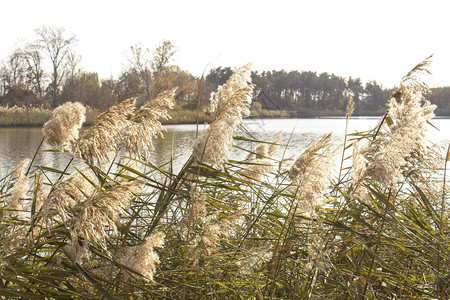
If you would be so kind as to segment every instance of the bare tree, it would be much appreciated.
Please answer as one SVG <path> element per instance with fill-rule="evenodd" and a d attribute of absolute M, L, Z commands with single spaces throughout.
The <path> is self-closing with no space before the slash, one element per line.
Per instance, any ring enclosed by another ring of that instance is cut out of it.
<path fill-rule="evenodd" d="M 28 82 L 32 89 L 35 94 L 42 97 L 43 93 L 43 87 L 45 75 L 42 65 L 42 57 L 38 45 L 33 43 L 29 43 L 25 48 L 22 53 L 27 66 L 27 76 Z"/>
<path fill-rule="evenodd" d="M 126 78 L 129 79 L 131 75 L 137 75 L 139 80 L 139 92 L 146 100 L 156 97 L 157 94 L 170 87 L 173 80 L 174 74 L 178 72 L 178 69 L 174 70 L 170 65 L 172 59 L 175 52 L 174 46 L 171 42 L 166 40 L 161 42 L 152 52 L 147 48 L 143 48 L 142 44 L 137 44 L 130 47 L 131 55 L 129 58 L 129 70 L 126 71 Z"/>
<path fill-rule="evenodd" d="M 145 92 L 145 96 L 148 100 L 151 95 L 151 89 L 152 73 L 151 69 L 152 63 L 148 57 L 150 53 L 148 49 L 143 49 L 141 44 L 137 44 L 130 47 L 131 53 L 131 57 L 128 59 L 131 65 L 131 69 L 139 75 L 139 78 L 144 88 Z"/>
<path fill-rule="evenodd" d="M 8 90 L 9 86 L 9 69 L 7 68 L 7 64 L 4 62 L 2 62 L 2 64 L 0 68 L 0 96 L 5 96 Z"/>
<path fill-rule="evenodd" d="M 66 66 L 68 71 L 68 77 L 72 79 L 73 79 L 79 74 L 81 70 L 80 69 L 81 56 L 72 51 L 70 51 L 67 56 Z"/>
<path fill-rule="evenodd" d="M 154 51 L 154 55 L 152 63 L 152 68 L 155 73 L 159 75 L 165 71 L 169 65 L 176 51 L 174 46 L 171 41 L 165 40 L 164 40 L 156 47 Z"/>
<path fill-rule="evenodd" d="M 55 106 L 57 97 L 64 78 L 66 70 L 65 69 L 66 63 L 65 63 L 73 45 L 77 42 L 76 35 L 66 35 L 64 27 L 51 27 L 43 26 L 35 30 L 38 37 L 38 42 L 42 50 L 50 59 L 52 66 L 51 82 L 49 88 L 52 99 L 53 106 Z"/>
<path fill-rule="evenodd" d="M 12 54 L 11 53 L 8 57 L 2 64 L 0 72 L 2 95 L 5 95 L 9 91 L 17 86 L 21 86 L 23 87 L 26 83 L 26 67 L 22 52 L 18 47 Z"/>
<path fill-rule="evenodd" d="M 7 69 L 10 71 L 7 73 L 8 79 L 8 83 L 10 87 L 17 85 L 23 84 L 25 80 L 25 67 L 23 58 L 22 53 L 20 49 L 16 49 L 9 57 L 7 61 Z"/>

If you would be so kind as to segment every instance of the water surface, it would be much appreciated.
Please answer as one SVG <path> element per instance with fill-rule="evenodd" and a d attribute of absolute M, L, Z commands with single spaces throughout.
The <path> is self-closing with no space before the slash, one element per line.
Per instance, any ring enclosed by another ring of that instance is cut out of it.
<path fill-rule="evenodd" d="M 295 156 L 299 154 L 313 141 L 320 138 L 324 133 L 333 132 L 336 146 L 342 144 L 345 130 L 345 118 L 318 118 L 316 119 L 248 119 L 244 121 L 245 128 L 257 139 L 266 140 L 272 140 L 278 132 L 282 132 L 281 143 L 287 145 L 280 150 L 276 158 Z M 4 175 L 11 170 L 24 158 L 32 158 L 42 138 L 40 127 L 19 127 L 17 128 L 0 128 L 0 175 Z M 196 125 L 168 125 L 163 138 L 158 138 L 154 143 L 155 149 L 152 153 L 151 160 L 154 165 L 168 167 L 168 162 L 172 160 L 176 170 L 188 159 L 192 151 L 192 146 L 196 138 L 197 130 Z M 71 157 L 69 153 L 40 152 L 34 164 L 43 165 L 59 169 L 64 169 Z M 434 142 L 445 140 L 450 140 L 450 119 L 434 119 L 432 123 L 436 128 L 430 127 L 429 134 L 429 139 Z M 349 125 L 349 132 L 369 130 L 375 126 L 380 119 L 371 117 L 363 118 L 351 118 Z M 231 154 L 231 159 L 243 159 L 246 154 L 241 151 L 233 150 Z M 237 140 L 236 145 L 250 149 L 257 144 Z M 199 125 L 199 131 L 207 129 L 208 125 Z M 42 149 L 51 149 L 44 142 Z"/>

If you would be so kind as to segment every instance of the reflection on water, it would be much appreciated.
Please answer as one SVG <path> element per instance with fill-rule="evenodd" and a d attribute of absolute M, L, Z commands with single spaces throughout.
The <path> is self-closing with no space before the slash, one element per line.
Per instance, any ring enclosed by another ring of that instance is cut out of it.
<path fill-rule="evenodd" d="M 345 118 L 321 118 L 319 119 L 253 119 L 245 120 L 245 127 L 256 139 L 265 140 L 272 140 L 278 132 L 282 131 L 281 143 L 288 146 L 282 148 L 279 152 L 277 158 L 296 156 L 314 140 L 318 139 L 325 133 L 334 131 L 334 141 L 336 145 L 342 144 L 345 127 Z M 167 130 L 164 134 L 164 138 L 159 138 L 154 141 L 155 150 L 151 153 L 151 163 L 169 170 L 169 162 L 173 159 L 174 170 L 179 170 L 182 165 L 190 156 L 192 147 L 196 137 L 196 125 L 173 125 L 166 126 Z M 18 128 L 0 128 L 0 175 L 4 175 L 11 170 L 24 158 L 32 158 L 40 142 L 42 137 L 40 128 L 22 127 Z M 58 169 L 64 169 L 71 157 L 69 153 L 40 152 L 34 164 L 43 165 Z M 434 119 L 433 124 L 441 130 L 430 128 L 429 137 L 432 141 L 450 140 L 450 119 Z M 377 124 L 379 118 L 351 118 L 349 132 L 368 130 Z M 247 155 L 241 151 L 233 150 L 230 155 L 234 159 L 242 159 Z M 257 145 L 243 141 L 236 141 L 236 145 L 250 149 Z M 209 126 L 199 126 L 200 133 Z M 49 149 L 48 145 L 44 144 L 43 149 Z M 237 134 L 242 135 L 242 131 Z"/>

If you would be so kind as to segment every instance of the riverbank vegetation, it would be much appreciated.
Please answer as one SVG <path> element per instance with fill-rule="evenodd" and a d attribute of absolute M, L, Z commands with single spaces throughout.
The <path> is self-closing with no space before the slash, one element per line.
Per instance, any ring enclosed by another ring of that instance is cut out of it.
<path fill-rule="evenodd" d="M 137 98 L 127 99 L 99 114 L 89 128 L 80 133 L 86 110 L 83 104 L 67 102 L 53 111 L 51 120 L 43 126 L 43 143 L 37 151 L 56 149 L 74 158 L 63 171 L 24 160 L 14 171 L 0 178 L 0 295 L 5 298 L 30 299 L 108 299 L 125 298 L 148 299 L 448 299 L 450 295 L 449 190 L 447 180 L 447 164 L 450 159 L 449 143 L 431 144 L 426 139 L 427 127 L 437 107 L 424 98 L 428 89 L 421 79 L 430 63 L 427 59 L 406 75 L 387 103 L 387 108 L 376 127 L 366 132 L 346 133 L 345 143 L 336 149 L 331 142 L 331 134 L 325 134 L 296 157 L 284 157 L 284 145 L 275 137 L 270 141 L 260 141 L 257 133 L 243 129 L 241 119 L 249 115 L 255 89 L 249 65 L 239 68 L 211 96 L 210 113 L 214 120 L 208 129 L 198 135 L 189 158 L 180 170 L 173 170 L 169 161 L 163 166 L 153 165 L 151 154 L 153 137 L 165 133 L 160 121 L 169 118 L 178 92 L 172 88 L 137 107 Z M 244 154 L 240 160 L 229 156 L 235 139 L 246 140 L 249 144 L 238 149 Z M 346 117 L 342 122 L 349 122 L 356 104 L 350 96 L 346 106 Z"/>
<path fill-rule="evenodd" d="M 16 107 L 0 107 L 0 126 L 9 127 L 32 126 L 41 126 L 51 119 L 52 113 L 51 109 L 28 107 Z M 212 120 L 212 116 L 204 111 L 196 111 L 191 109 L 187 109 L 183 106 L 176 106 L 172 111 L 171 118 L 163 121 L 164 125 L 181 124 L 194 124 L 198 122 L 200 124 L 210 123 Z M 86 113 L 86 120 L 84 123 L 85 126 L 90 125 L 94 122 L 96 116 L 100 114 L 98 110 L 88 107 Z M 270 117 L 270 112 L 268 112 Z"/>
<path fill-rule="evenodd" d="M 161 92 L 178 86 L 175 97 L 177 105 L 186 113 L 175 114 L 171 122 L 176 123 L 197 123 L 197 110 L 200 110 L 204 120 L 212 120 L 203 115 L 209 104 L 210 95 L 219 85 L 223 85 L 232 73 L 231 67 L 219 67 L 210 69 L 202 77 L 197 77 L 177 66 L 174 62 L 175 46 L 169 41 L 163 41 L 151 50 L 139 44 L 130 47 L 123 70 L 114 78 L 101 79 L 95 71 L 86 71 L 81 68 L 81 57 L 74 51 L 77 41 L 76 36 L 65 31 L 63 27 L 43 27 L 36 29 L 36 38 L 14 49 L 10 55 L 2 60 L 0 66 L 0 107 L 26 107 L 52 109 L 66 102 L 79 102 L 97 112 L 102 112 L 124 99 L 135 98 L 138 107 L 149 99 L 153 99 Z M 381 116 L 385 110 L 385 104 L 393 90 L 393 87 L 383 87 L 374 81 L 364 83 L 358 78 L 346 78 L 325 72 L 272 70 L 274 71 L 252 72 L 251 78 L 255 85 L 253 92 L 253 102 L 256 106 L 251 116 L 260 117 L 296 117 L 345 116 L 347 99 L 351 96 L 355 104 L 354 115 L 365 116 Z M 437 105 L 436 114 L 450 116 L 450 87 L 433 88 L 427 96 L 431 103 Z M 26 118 L 18 120 L 26 125 L 39 124 L 34 121 L 41 117 L 35 116 L 28 123 Z M 8 121 L 0 125 L 14 124 Z"/>

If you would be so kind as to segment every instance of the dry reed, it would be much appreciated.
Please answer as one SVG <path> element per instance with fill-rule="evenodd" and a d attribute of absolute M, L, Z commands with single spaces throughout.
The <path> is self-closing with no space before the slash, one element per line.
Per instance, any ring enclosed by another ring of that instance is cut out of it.
<path fill-rule="evenodd" d="M 52 147 L 68 148 L 78 137 L 81 127 L 85 120 L 86 109 L 81 103 L 77 102 L 73 103 L 67 102 L 62 105 L 54 109 L 51 119 L 43 125 L 42 132 L 44 138 Z"/>
<path fill-rule="evenodd" d="M 446 299 L 450 297 L 449 262 L 447 163 L 450 155 L 442 157 L 442 148 L 426 143 L 426 129 L 435 108 L 423 97 L 427 89 L 420 76 L 426 72 L 429 61 L 424 61 L 406 75 L 388 103 L 388 111 L 375 129 L 350 135 L 352 143 L 344 146 L 343 152 L 352 149 L 354 154 L 349 166 L 341 169 L 337 180 L 333 180 L 334 153 L 332 135 L 327 133 L 304 150 L 287 170 L 273 157 L 279 141 L 258 144 L 254 149 L 246 149 L 247 158 L 239 162 L 229 158 L 230 149 L 243 117 L 247 115 L 253 89 L 249 65 L 239 68 L 211 98 L 215 121 L 195 142 L 193 155 L 177 175 L 152 164 L 152 157 L 148 157 L 153 138 L 163 132 L 159 118 L 168 118 L 173 102 L 173 90 L 163 93 L 134 112 L 134 99 L 127 100 L 98 116 L 92 127 L 76 138 L 78 122 L 70 122 L 72 129 L 64 131 L 64 124 L 53 121 L 44 127 L 47 141 L 57 147 L 73 144 L 74 154 L 84 159 L 78 163 L 86 165 L 64 179 L 65 171 L 41 166 L 32 166 L 34 172 L 25 172 L 25 163 L 0 181 L 0 293 L 4 298 L 57 299 L 81 298 L 204 299 L 349 299 Z M 34 174 L 34 187 L 30 190 L 24 183 L 28 181 L 26 173 Z M 346 122 L 351 122 L 352 101 L 348 102 Z M 22 211 L 21 215 L 9 213 L 11 208 Z M 50 178 L 56 174 L 61 178 L 53 182 Z M 102 164 L 109 159 L 111 165 Z"/>

